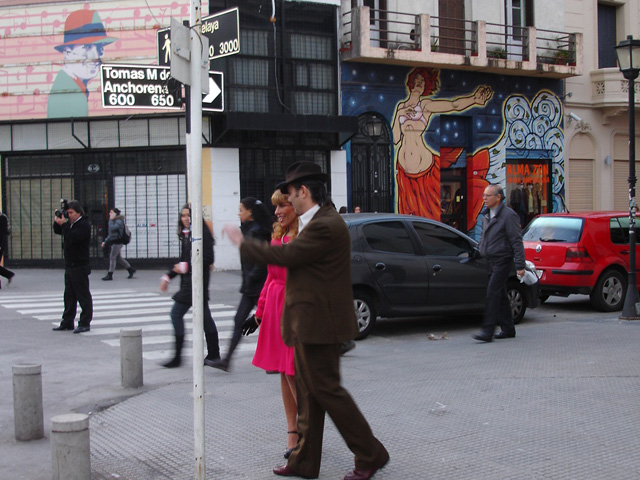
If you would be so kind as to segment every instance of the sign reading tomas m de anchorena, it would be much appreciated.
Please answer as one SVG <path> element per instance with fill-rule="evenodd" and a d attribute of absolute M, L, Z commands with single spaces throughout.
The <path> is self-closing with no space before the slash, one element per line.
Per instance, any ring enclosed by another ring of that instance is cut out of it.
<path fill-rule="evenodd" d="M 102 99 L 103 108 L 127 108 L 180 109 L 177 95 L 181 92 L 173 91 L 169 88 L 170 74 L 170 67 L 147 65 L 128 65 L 102 64 L 101 69 Z"/>

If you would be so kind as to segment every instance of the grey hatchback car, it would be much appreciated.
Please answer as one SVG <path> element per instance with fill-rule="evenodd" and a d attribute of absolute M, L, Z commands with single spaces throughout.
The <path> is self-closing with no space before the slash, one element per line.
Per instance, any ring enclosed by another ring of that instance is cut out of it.
<path fill-rule="evenodd" d="M 473 239 L 445 224 L 421 217 L 392 214 L 342 214 L 351 234 L 351 273 L 355 307 L 359 329 L 359 339 L 366 337 L 373 330 L 377 317 L 405 317 L 438 314 L 482 313 L 484 306 L 488 276 L 487 262 L 481 256 Z M 519 323 L 524 316 L 527 307 L 537 307 L 539 303 L 539 283 L 529 287 L 517 279 L 515 269 L 507 287 L 514 323 Z"/>

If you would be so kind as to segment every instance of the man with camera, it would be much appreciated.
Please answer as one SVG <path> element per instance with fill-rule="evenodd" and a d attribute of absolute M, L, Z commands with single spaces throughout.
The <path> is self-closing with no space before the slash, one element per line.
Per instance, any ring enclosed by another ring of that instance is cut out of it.
<path fill-rule="evenodd" d="M 90 263 L 90 249 L 91 225 L 80 203 L 76 199 L 69 202 L 63 200 L 61 210 L 56 210 L 53 227 L 54 233 L 62 235 L 65 264 L 65 276 L 64 309 L 60 325 L 52 330 L 57 331 L 72 330 L 75 334 L 89 331 L 93 312 L 92 298 L 89 287 L 89 276 L 91 272 Z M 78 302 L 82 310 L 77 328 L 74 329 L 74 321 Z"/>

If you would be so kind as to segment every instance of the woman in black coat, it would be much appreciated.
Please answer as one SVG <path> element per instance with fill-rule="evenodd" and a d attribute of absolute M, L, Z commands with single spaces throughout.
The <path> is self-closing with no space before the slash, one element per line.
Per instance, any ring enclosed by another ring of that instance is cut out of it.
<path fill-rule="evenodd" d="M 192 305 L 191 233 L 191 211 L 189 205 L 185 205 L 181 210 L 178 226 L 178 234 L 181 244 L 181 251 L 180 262 L 174 265 L 172 269 L 162 277 L 160 287 L 162 291 L 166 291 L 171 280 L 180 274 L 180 287 L 177 293 L 172 297 L 174 304 L 170 314 L 175 333 L 175 357 L 162 365 L 167 368 L 175 368 L 181 365 L 181 353 L 185 337 L 184 316 Z M 208 287 L 209 283 L 210 270 L 214 262 L 214 240 L 208 226 L 203 222 L 203 274 L 204 314 L 203 319 L 205 336 L 208 354 L 204 362 L 219 360 L 220 356 L 218 334 L 208 303 L 209 297 Z"/>
<path fill-rule="evenodd" d="M 256 305 L 267 276 L 267 267 L 263 265 L 257 265 L 242 261 L 241 265 L 242 273 L 242 284 L 240 290 L 242 296 L 234 320 L 234 330 L 225 359 L 209 362 L 205 359 L 205 364 L 228 372 L 231 358 L 242 336 L 242 325 Z M 269 243 L 271 238 L 272 214 L 262 202 L 252 197 L 247 197 L 242 199 L 239 205 L 239 216 L 241 223 L 241 230 L 245 238 L 255 238 Z"/>

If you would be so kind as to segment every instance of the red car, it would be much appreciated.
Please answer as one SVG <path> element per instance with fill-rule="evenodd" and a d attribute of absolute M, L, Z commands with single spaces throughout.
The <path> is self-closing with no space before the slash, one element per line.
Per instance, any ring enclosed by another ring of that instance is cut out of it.
<path fill-rule="evenodd" d="M 540 280 L 542 300 L 550 295 L 567 296 L 571 294 L 589 294 L 594 308 L 603 311 L 614 311 L 622 309 L 628 284 L 629 256 L 629 216 L 627 212 L 589 212 L 546 214 L 536 217 L 526 228 L 523 233 L 526 259 L 533 262 L 536 266 Z M 636 271 L 640 272 L 640 250 L 636 249 Z M 640 241 L 640 217 L 636 222 L 636 236 Z"/>

